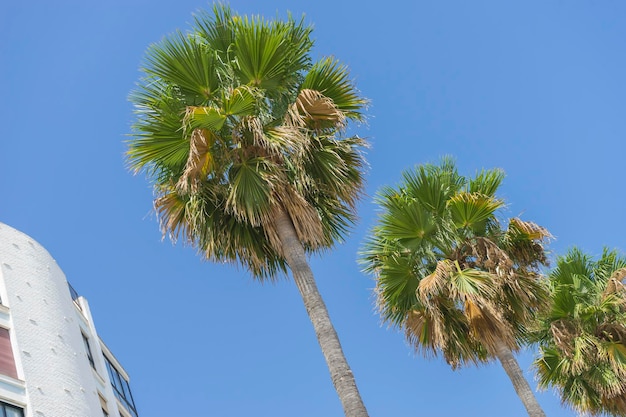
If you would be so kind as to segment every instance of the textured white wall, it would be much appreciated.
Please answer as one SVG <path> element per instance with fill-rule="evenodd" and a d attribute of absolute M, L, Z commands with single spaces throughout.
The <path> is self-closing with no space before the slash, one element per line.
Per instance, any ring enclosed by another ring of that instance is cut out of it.
<path fill-rule="evenodd" d="M 4 286 L 2 293 L 3 303 L 8 306 L 13 328 L 11 329 L 18 365 L 18 377 L 26 381 L 27 417 L 88 417 L 101 415 L 93 372 L 87 360 L 76 311 L 63 273 L 49 253 L 40 245 L 28 236 L 0 222 L 0 264 Z"/>

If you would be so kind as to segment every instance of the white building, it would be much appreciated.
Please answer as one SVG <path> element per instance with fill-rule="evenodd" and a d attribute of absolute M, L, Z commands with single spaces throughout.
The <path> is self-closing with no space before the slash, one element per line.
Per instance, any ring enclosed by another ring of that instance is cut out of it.
<path fill-rule="evenodd" d="M 0 417 L 99 417 L 104 416 L 137 417 L 136 409 L 128 383 L 129 377 L 120 364 L 98 336 L 87 301 L 70 287 L 62 271 L 47 251 L 30 237 L 0 222 Z"/>

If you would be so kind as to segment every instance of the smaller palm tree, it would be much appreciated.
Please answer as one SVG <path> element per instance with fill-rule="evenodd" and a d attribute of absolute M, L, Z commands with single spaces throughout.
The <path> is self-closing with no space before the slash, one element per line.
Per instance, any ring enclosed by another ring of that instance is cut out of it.
<path fill-rule="evenodd" d="M 540 327 L 531 333 L 532 339 L 539 342 L 539 355 L 535 363 L 541 388 L 553 387 L 557 389 L 563 402 L 580 412 L 595 415 L 604 413 L 626 417 L 626 289 L 623 282 L 626 277 L 626 258 L 618 256 L 617 252 L 605 250 L 597 261 L 575 247 L 557 261 L 557 266 L 549 275 L 552 299 L 550 309 L 540 317 Z"/>
<path fill-rule="evenodd" d="M 403 182 L 397 188 L 387 187 L 379 193 L 377 201 L 384 209 L 361 255 L 366 270 L 377 277 L 378 303 L 383 320 L 403 329 L 410 344 L 426 356 L 442 355 L 453 368 L 469 364 L 478 364 L 497 358 L 505 369 L 530 415 L 537 416 L 544 415 L 513 354 L 520 348 L 524 327 L 534 320 L 537 311 L 546 302 L 547 290 L 539 278 L 538 267 L 547 263 L 543 243 L 550 235 L 546 230 L 533 223 L 512 218 L 505 229 L 498 221 L 495 214 L 505 203 L 494 196 L 505 175 L 499 170 L 482 171 L 473 178 L 460 176 L 452 160 L 446 159 L 439 165 L 421 165 L 415 171 L 403 173 Z"/>

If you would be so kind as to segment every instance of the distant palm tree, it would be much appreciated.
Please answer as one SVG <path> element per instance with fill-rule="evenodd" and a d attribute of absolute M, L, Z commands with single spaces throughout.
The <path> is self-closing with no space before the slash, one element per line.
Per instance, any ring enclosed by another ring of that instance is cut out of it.
<path fill-rule="evenodd" d="M 626 277 L 626 258 L 620 256 L 614 251 L 605 250 L 599 260 L 594 260 L 575 247 L 557 261 L 557 267 L 549 274 L 552 297 L 552 304 L 548 312 L 540 317 L 541 328 L 531 334 L 534 340 L 539 341 L 539 356 L 535 362 L 541 387 L 555 387 L 560 394 L 562 401 L 583 414 L 599 415 L 604 413 L 619 416 L 626 416 L 626 289 L 623 282 Z"/>
<path fill-rule="evenodd" d="M 163 231 L 174 239 L 180 237 L 197 248 L 208 259 L 242 264 L 259 280 L 273 280 L 290 270 L 303 299 L 346 415 L 363 417 L 367 414 L 339 341 L 308 264 L 307 255 L 328 249 L 343 236 L 355 218 L 355 204 L 362 190 L 364 161 L 361 151 L 363 139 L 343 136 L 348 121 L 360 121 L 366 100 L 361 97 L 351 81 L 346 67 L 333 58 L 324 58 L 314 63 L 310 58 L 312 28 L 290 18 L 285 21 L 235 15 L 227 6 L 215 6 L 213 12 L 197 15 L 191 32 L 174 34 L 149 48 L 144 69 L 145 74 L 131 98 L 137 108 L 133 139 L 129 141 L 128 160 L 134 172 L 146 172 L 153 182 L 156 195 L 155 206 Z"/>
<path fill-rule="evenodd" d="M 452 160 L 445 158 L 440 165 L 424 165 L 403 173 L 403 180 L 397 188 L 386 187 L 378 194 L 377 201 L 382 208 L 378 223 L 364 245 L 361 258 L 366 270 L 377 277 L 378 303 L 383 320 L 403 329 L 409 342 L 427 357 L 441 354 L 453 368 L 468 364 L 475 364 L 498 358 L 531 416 L 545 416 L 512 353 L 519 349 L 523 328 L 533 320 L 537 311 L 546 301 L 546 289 L 539 279 L 537 268 L 547 262 L 542 242 L 550 236 L 546 230 L 532 223 L 513 218 L 504 230 L 497 221 L 496 212 L 504 203 L 494 196 L 504 177 L 501 170 L 482 171 L 473 178 L 460 177 Z"/>

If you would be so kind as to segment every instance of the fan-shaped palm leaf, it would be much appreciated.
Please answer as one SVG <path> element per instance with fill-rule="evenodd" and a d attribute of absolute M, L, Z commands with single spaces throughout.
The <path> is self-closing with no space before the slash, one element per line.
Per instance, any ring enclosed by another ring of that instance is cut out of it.
<path fill-rule="evenodd" d="M 503 206 L 503 202 L 485 194 L 461 192 L 448 199 L 447 203 L 452 219 L 457 227 L 462 228 L 469 228 L 480 235 L 484 233 L 486 222 L 494 216 L 495 211 Z"/>
<path fill-rule="evenodd" d="M 504 171 L 499 169 L 494 169 L 490 170 L 482 170 L 473 178 L 469 179 L 468 193 L 475 193 L 493 197 L 504 179 L 505 175 Z"/>

